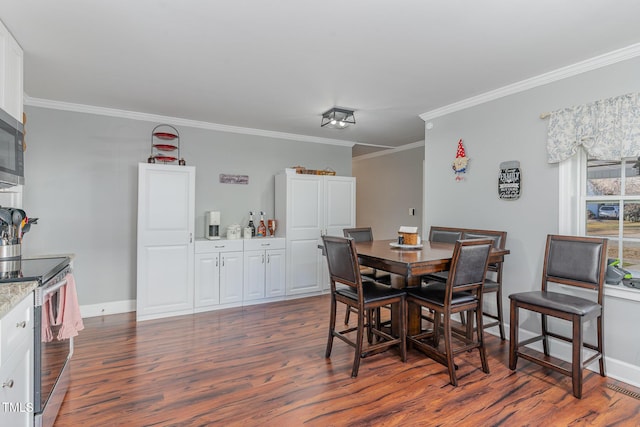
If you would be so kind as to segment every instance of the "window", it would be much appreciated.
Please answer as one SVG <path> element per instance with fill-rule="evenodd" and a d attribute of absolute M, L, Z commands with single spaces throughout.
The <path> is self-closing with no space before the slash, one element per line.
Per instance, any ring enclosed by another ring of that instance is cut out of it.
<path fill-rule="evenodd" d="M 582 149 L 576 155 L 560 163 L 559 172 L 559 233 L 603 237 L 608 238 L 608 258 L 620 259 L 623 268 L 630 271 L 634 277 L 640 277 L 640 159 L 630 158 L 619 161 L 605 161 L 589 159 Z M 605 295 L 640 301 L 640 291 L 620 285 L 606 285 Z"/>
<path fill-rule="evenodd" d="M 586 166 L 586 177 L 584 181 L 584 234 L 588 236 L 609 237 L 608 252 L 608 258 L 619 258 L 624 269 L 636 271 L 635 276 L 640 276 L 640 161 L 636 159 L 627 159 L 620 161 L 604 161 L 592 159 L 587 159 Z"/>

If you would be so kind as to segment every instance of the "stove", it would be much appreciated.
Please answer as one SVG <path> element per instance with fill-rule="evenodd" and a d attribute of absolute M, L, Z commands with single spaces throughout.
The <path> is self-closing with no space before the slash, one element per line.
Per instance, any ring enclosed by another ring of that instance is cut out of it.
<path fill-rule="evenodd" d="M 34 381 L 33 410 L 35 427 L 52 427 L 69 385 L 70 377 L 69 361 L 73 353 L 73 338 L 59 339 L 55 336 L 61 325 L 52 321 L 57 318 L 64 297 L 67 275 L 71 273 L 70 257 L 56 257 L 25 259 L 17 258 L 0 260 L 0 284 L 30 281 L 39 281 L 34 293 L 34 362 L 33 371 Z M 52 331 L 51 336 L 43 335 L 43 329 Z"/>
<path fill-rule="evenodd" d="M 0 261 L 0 283 L 4 283 L 30 281 L 36 280 L 40 282 L 40 285 L 46 283 L 59 274 L 69 266 L 70 261 L 70 257 L 51 257 L 47 258 L 19 259 Z"/>

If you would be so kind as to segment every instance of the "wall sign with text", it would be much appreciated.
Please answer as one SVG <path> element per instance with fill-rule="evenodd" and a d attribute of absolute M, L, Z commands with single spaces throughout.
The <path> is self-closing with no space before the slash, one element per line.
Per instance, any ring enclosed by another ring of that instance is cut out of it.
<path fill-rule="evenodd" d="M 516 200 L 520 197 L 521 187 L 521 173 L 519 161 L 508 161 L 500 163 L 500 171 L 498 181 L 498 194 L 500 199 L 505 200 Z"/>

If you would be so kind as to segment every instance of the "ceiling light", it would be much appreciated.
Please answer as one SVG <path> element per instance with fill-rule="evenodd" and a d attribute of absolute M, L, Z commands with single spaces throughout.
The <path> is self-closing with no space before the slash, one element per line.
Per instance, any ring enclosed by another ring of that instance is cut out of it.
<path fill-rule="evenodd" d="M 353 110 L 343 109 L 345 108 L 334 107 L 322 114 L 321 127 L 328 127 L 338 129 L 345 129 L 348 125 L 356 123 Z"/>

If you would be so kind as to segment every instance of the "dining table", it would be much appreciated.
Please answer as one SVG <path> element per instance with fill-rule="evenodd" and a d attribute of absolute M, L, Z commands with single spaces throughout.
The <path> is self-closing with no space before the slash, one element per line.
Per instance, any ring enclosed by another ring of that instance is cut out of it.
<path fill-rule="evenodd" d="M 449 270 L 455 244 L 425 241 L 417 245 L 401 245 L 395 240 L 374 240 L 363 242 L 356 242 L 356 249 L 360 265 L 392 273 L 391 286 L 396 288 L 415 287 L 421 285 L 422 275 Z M 421 315 L 419 307 L 409 307 L 409 312 L 407 318 L 407 333 L 414 335 L 420 332 L 421 325 Z M 504 261 L 504 257 L 511 252 L 507 249 L 501 249 L 493 247 L 489 256 L 489 263 L 499 263 Z M 392 305 L 392 311 L 391 318 L 393 331 L 399 331 L 399 316 L 393 314 L 399 313 L 399 307 Z"/>

